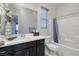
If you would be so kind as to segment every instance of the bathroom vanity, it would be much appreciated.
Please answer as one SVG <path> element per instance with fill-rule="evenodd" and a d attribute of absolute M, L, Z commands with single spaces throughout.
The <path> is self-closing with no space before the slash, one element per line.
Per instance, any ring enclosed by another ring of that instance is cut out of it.
<path fill-rule="evenodd" d="M 45 39 L 47 38 L 41 37 L 37 37 L 39 36 L 35 37 L 32 37 L 32 39 L 29 38 L 29 41 L 28 39 L 24 40 L 26 39 L 20 40 L 16 40 L 12 42 L 6 42 L 6 44 L 0 47 L 0 56 L 44 56 L 45 54 Z"/>

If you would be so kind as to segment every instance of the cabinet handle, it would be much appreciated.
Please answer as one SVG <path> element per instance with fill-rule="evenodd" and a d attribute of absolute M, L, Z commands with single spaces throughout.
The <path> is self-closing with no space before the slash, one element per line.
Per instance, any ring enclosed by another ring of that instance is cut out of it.
<path fill-rule="evenodd" d="M 6 51 L 1 51 L 3 52 L 0 52 L 1 53 L 6 53 Z"/>

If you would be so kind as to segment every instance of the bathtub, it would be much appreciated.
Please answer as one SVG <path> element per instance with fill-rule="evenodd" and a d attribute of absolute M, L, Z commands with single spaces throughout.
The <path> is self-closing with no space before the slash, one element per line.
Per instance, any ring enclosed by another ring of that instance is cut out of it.
<path fill-rule="evenodd" d="M 79 49 L 73 48 L 69 46 L 61 44 L 58 44 L 58 52 L 60 56 L 79 56 Z"/>
<path fill-rule="evenodd" d="M 79 56 L 79 49 L 76 48 L 70 47 L 71 46 L 63 45 L 63 44 L 59 44 L 59 43 L 56 44 L 56 43 L 48 43 L 48 44 L 47 43 L 45 48 L 45 54 L 46 54 L 46 56 Z M 56 50 L 54 50 L 53 48 L 56 48 Z M 52 48 L 52 47 L 54 47 Z"/>

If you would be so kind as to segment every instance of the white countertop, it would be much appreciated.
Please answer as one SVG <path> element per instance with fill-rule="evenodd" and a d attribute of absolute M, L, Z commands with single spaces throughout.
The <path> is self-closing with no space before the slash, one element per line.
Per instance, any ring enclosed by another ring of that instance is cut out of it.
<path fill-rule="evenodd" d="M 50 37 L 48 36 L 28 36 L 22 37 L 18 36 L 17 38 L 11 41 L 5 40 L 4 39 L 5 43 L 5 44 L 0 46 L 0 47 L 4 47 L 13 45 L 22 43 L 27 42 L 38 40 L 43 39 L 48 39 Z"/>

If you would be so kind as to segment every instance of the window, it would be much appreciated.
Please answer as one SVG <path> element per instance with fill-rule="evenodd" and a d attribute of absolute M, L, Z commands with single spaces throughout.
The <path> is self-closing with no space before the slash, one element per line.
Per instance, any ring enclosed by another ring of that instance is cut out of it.
<path fill-rule="evenodd" d="M 47 21 L 48 13 L 48 9 L 47 8 L 41 7 L 41 14 L 40 19 L 41 17 L 41 21 L 40 24 L 41 22 L 41 27 L 42 29 L 46 29 L 47 27 Z"/>
<path fill-rule="evenodd" d="M 16 15 L 12 15 L 12 34 L 17 34 L 19 29 L 18 28 L 18 16 Z"/>

